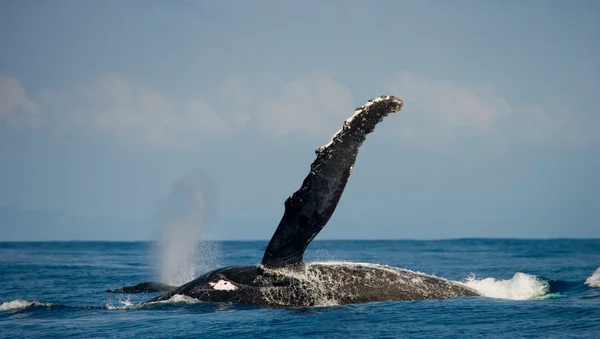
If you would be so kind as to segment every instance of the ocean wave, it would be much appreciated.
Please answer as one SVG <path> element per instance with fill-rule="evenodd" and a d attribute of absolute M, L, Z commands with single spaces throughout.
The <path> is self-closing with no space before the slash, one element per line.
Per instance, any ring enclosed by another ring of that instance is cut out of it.
<path fill-rule="evenodd" d="M 477 279 L 473 273 L 463 282 L 465 285 L 474 289 L 486 297 L 502 299 L 519 300 L 546 299 L 553 296 L 550 292 L 550 285 L 548 281 L 534 275 L 518 272 L 510 279 L 503 280 L 492 278 Z"/>
<path fill-rule="evenodd" d="M 0 306 L 0 311 L 11 311 L 22 310 L 31 307 L 50 307 L 54 304 L 35 301 L 30 301 L 18 299 L 11 301 L 2 303 Z"/>
<path fill-rule="evenodd" d="M 129 297 L 125 299 L 116 301 L 121 305 L 115 305 L 108 303 L 104 307 L 98 306 L 73 306 L 59 305 L 38 301 L 31 301 L 20 299 L 2 303 L 0 306 L 0 311 L 20 311 L 29 308 L 39 307 L 54 308 L 64 308 L 87 309 L 129 310 L 134 309 L 138 309 L 158 304 L 178 304 L 185 303 L 189 304 L 194 303 L 199 303 L 199 300 L 183 295 L 174 295 L 173 297 L 167 300 L 148 303 L 134 304 Z"/>
<path fill-rule="evenodd" d="M 591 287 L 596 288 L 600 288 L 600 266 L 592 275 L 586 279 L 585 284 Z"/>

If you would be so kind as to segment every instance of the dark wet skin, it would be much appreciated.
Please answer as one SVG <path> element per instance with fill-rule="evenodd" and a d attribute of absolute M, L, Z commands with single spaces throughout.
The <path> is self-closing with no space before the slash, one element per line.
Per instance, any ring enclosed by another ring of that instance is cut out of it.
<path fill-rule="evenodd" d="M 141 293 L 164 292 L 168 292 L 173 290 L 178 287 L 156 282 L 144 282 L 133 286 L 126 286 L 116 289 L 111 290 L 111 289 L 105 291 L 108 293 Z"/>
<path fill-rule="evenodd" d="M 442 299 L 464 296 L 479 296 L 477 292 L 459 283 L 415 272 L 375 265 L 357 263 L 327 264 L 314 263 L 285 269 L 266 270 L 259 266 L 237 266 L 221 268 L 208 273 L 169 292 L 148 301 L 152 302 L 168 300 L 175 295 L 183 295 L 203 301 L 299 307 L 321 305 L 329 303 L 342 304 L 351 304 L 378 301 Z M 227 282 L 228 286 L 234 286 L 236 290 L 217 290 L 213 287 L 218 281 Z"/>

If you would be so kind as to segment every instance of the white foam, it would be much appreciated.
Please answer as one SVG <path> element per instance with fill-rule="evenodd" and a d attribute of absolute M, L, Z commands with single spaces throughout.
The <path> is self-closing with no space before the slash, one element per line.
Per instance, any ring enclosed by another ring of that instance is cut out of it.
<path fill-rule="evenodd" d="M 8 302 L 5 302 L 0 305 L 0 311 L 7 311 L 24 309 L 31 306 L 42 306 L 47 307 L 52 306 L 52 304 L 35 301 L 28 301 L 19 299 Z"/>
<path fill-rule="evenodd" d="M 511 279 L 503 280 L 499 280 L 494 278 L 476 279 L 474 274 L 471 274 L 463 284 L 474 289 L 486 297 L 503 299 L 518 300 L 527 300 L 544 298 L 549 293 L 549 283 L 533 275 L 517 272 Z"/>
<path fill-rule="evenodd" d="M 157 304 L 172 304 L 183 303 L 185 304 L 200 303 L 201 301 L 188 296 L 176 294 L 170 298 L 166 300 L 156 301 L 149 303 L 133 304 L 129 298 L 122 300 L 117 301 L 122 305 L 114 305 L 106 304 L 107 309 L 112 310 L 125 310 L 138 309 L 146 307 L 150 305 Z"/>
<path fill-rule="evenodd" d="M 586 284 L 591 287 L 596 288 L 600 288 L 600 266 L 592 275 L 586 279 L 585 284 Z"/>
<path fill-rule="evenodd" d="M 118 301 L 121 305 L 120 306 L 116 306 L 108 304 L 106 304 L 107 309 L 111 310 L 130 309 L 139 308 L 141 304 L 133 304 L 130 299 L 130 297 L 125 298 L 127 299 L 122 300 L 118 300 Z"/>

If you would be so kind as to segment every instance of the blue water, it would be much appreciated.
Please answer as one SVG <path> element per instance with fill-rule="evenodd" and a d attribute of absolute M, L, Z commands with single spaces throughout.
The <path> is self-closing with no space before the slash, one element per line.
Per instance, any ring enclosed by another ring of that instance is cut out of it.
<path fill-rule="evenodd" d="M 307 251 L 307 261 L 347 261 L 376 263 L 405 268 L 464 282 L 473 273 L 471 285 L 492 296 L 443 300 L 389 302 L 293 309 L 192 302 L 174 302 L 141 306 L 135 306 L 157 293 L 130 295 L 106 294 L 103 290 L 157 279 L 160 255 L 153 243 L 77 242 L 28 243 L 0 243 L 0 338 L 26 337 L 137 338 L 169 337 L 210 338 L 248 337 L 253 338 L 349 337 L 393 338 L 397 337 L 456 338 L 479 337 L 579 337 L 600 338 L 600 288 L 593 288 L 584 283 L 600 265 L 600 240 L 452 240 L 448 241 L 315 241 Z M 266 242 L 223 242 L 210 247 L 214 253 L 204 253 L 213 259 L 199 258 L 203 270 L 227 265 L 256 264 L 262 257 Z"/>

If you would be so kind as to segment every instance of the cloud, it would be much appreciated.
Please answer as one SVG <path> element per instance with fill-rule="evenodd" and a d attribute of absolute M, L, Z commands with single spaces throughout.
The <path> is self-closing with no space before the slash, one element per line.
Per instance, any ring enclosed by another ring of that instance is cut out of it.
<path fill-rule="evenodd" d="M 255 126 L 261 129 L 267 137 L 276 140 L 297 134 L 302 134 L 314 137 L 330 136 L 344 119 L 353 112 L 352 97 L 350 90 L 338 83 L 322 71 L 314 71 L 290 81 L 282 83 L 270 78 L 263 79 L 251 83 L 241 76 L 230 76 L 226 81 L 220 94 L 223 110 L 231 113 L 231 119 L 238 127 L 245 126 Z"/>
<path fill-rule="evenodd" d="M 497 120 L 510 114 L 511 108 L 506 100 L 494 93 L 490 86 L 467 86 L 448 81 L 432 80 L 406 72 L 401 72 L 390 87 L 392 92 L 402 98 L 405 103 L 403 110 L 405 114 L 403 122 L 399 125 L 397 137 L 408 143 L 429 148 L 446 147 L 453 142 L 460 131 L 469 130 L 477 133 L 490 134 L 494 132 L 494 125 Z"/>
<path fill-rule="evenodd" d="M 405 104 L 403 110 L 405 116 L 397 130 L 397 137 L 404 142 L 415 146 L 436 149 L 449 149 L 458 137 L 467 132 L 482 135 L 496 144 L 504 145 L 509 139 L 541 145 L 561 144 L 568 145 L 581 145 L 600 142 L 600 118 L 596 115 L 588 115 L 570 110 L 562 105 L 560 99 L 555 102 L 542 102 L 530 107 L 514 107 L 509 104 L 508 100 L 496 93 L 490 85 L 464 85 L 449 81 L 432 80 L 407 72 L 401 72 L 390 87 L 393 94 L 403 98 Z"/>
<path fill-rule="evenodd" d="M 297 133 L 301 133 L 311 136 L 326 136 L 332 134 L 332 126 L 340 124 L 348 116 L 352 114 L 353 110 L 351 92 L 345 87 L 334 81 L 323 72 L 318 71 L 299 78 L 291 82 L 284 84 L 274 96 L 265 98 L 259 106 L 258 118 L 263 129 L 274 137 L 283 137 Z"/>
<path fill-rule="evenodd" d="M 146 145 L 154 147 L 163 147 L 188 142 L 192 139 L 200 139 L 204 140 L 213 139 L 228 133 L 229 129 L 226 123 L 209 104 L 197 99 L 182 101 L 173 100 L 162 94 L 154 91 L 139 83 L 132 82 L 117 74 L 111 74 L 100 78 L 90 84 L 64 95 L 62 99 L 68 101 L 70 116 L 76 123 L 92 126 L 97 132 L 107 132 L 113 135 Z"/>
<path fill-rule="evenodd" d="M 211 93 L 201 93 L 211 101 L 199 97 L 177 100 L 151 89 L 145 84 L 133 81 L 118 74 L 110 74 L 59 94 L 48 92 L 41 102 L 52 106 L 57 112 L 68 112 L 66 118 L 73 126 L 92 129 L 102 136 L 152 147 L 173 147 L 223 138 L 242 130 L 262 131 L 261 135 L 276 142 L 293 135 L 305 135 L 316 138 L 329 137 L 353 111 L 353 100 L 351 91 L 322 71 L 314 71 L 286 82 L 277 81 L 268 77 L 250 80 L 238 75 L 230 75 L 221 87 L 215 87 Z M 405 101 L 402 121 L 396 125 L 394 137 L 406 146 L 446 150 L 452 148 L 466 134 L 502 146 L 513 139 L 546 145 L 559 142 L 580 145 L 600 141 L 600 121 L 597 116 L 577 114 L 561 108 L 555 103 L 543 103 L 528 108 L 514 107 L 489 85 L 466 85 L 449 81 L 433 80 L 407 72 L 401 72 L 393 79 L 388 92 L 398 96 Z M 17 79 L 3 78 L 2 82 L 0 118 L 18 126 L 34 123 L 41 109 L 27 98 Z M 62 122 L 66 116 L 61 116 L 58 120 Z"/>
<path fill-rule="evenodd" d="M 229 76 L 217 93 L 209 93 L 212 103 L 196 98 L 177 101 L 151 89 L 144 84 L 131 81 L 118 74 L 106 75 L 92 82 L 67 91 L 46 93 L 46 102 L 53 104 L 56 111 L 69 111 L 67 117 L 76 126 L 92 127 L 98 133 L 152 147 L 170 147 L 198 141 L 222 138 L 234 132 L 248 128 L 260 128 L 268 138 L 277 139 L 295 134 L 303 134 L 311 136 L 327 136 L 353 111 L 351 94 L 349 90 L 333 80 L 323 72 L 316 71 L 288 82 L 275 85 L 271 78 L 252 83 L 240 76 Z"/>
<path fill-rule="evenodd" d="M 10 126 L 17 128 L 30 127 L 38 127 L 40 123 L 40 109 L 38 105 L 27 97 L 26 93 L 18 79 L 9 77 L 0 77 L 0 122 L 5 122 Z"/>

